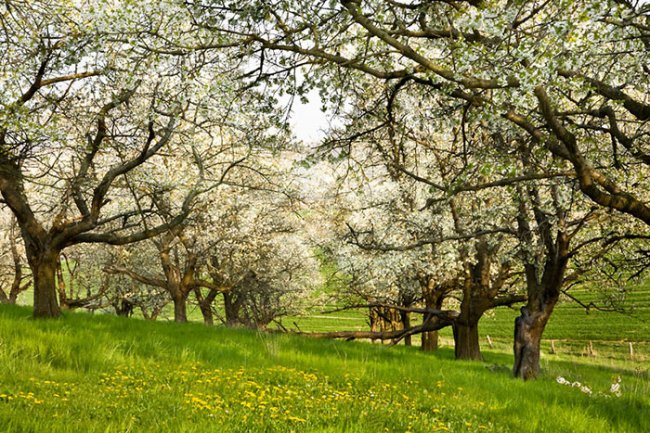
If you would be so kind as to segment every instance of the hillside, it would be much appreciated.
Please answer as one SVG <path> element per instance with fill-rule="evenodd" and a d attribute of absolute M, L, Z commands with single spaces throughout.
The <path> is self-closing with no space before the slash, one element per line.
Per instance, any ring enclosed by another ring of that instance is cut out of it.
<path fill-rule="evenodd" d="M 580 432 L 649 431 L 650 375 L 647 365 L 605 366 L 590 363 L 591 359 L 543 358 L 543 377 L 527 384 L 510 377 L 510 356 L 486 350 L 484 363 L 453 362 L 449 348 L 430 355 L 408 348 L 316 340 L 286 335 L 274 335 L 193 324 L 156 323 L 71 312 L 58 320 L 32 320 L 28 307 L 0 307 L 0 361 L 2 365 L 0 423 L 6 432 L 153 431 L 157 432 L 338 431 L 364 432 L 497 431 Z M 590 387 L 591 395 L 556 381 L 558 376 Z M 617 397 L 609 392 L 612 383 L 620 375 L 622 395 Z"/>

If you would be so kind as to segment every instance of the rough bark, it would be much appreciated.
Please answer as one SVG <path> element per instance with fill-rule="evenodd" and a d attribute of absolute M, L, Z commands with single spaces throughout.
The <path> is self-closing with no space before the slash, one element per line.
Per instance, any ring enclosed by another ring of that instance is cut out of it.
<path fill-rule="evenodd" d="M 56 264 L 56 275 L 57 287 L 59 299 L 59 304 L 62 309 L 69 309 L 68 301 L 68 297 L 66 291 L 66 285 L 63 274 L 62 265 L 59 257 Z"/>
<path fill-rule="evenodd" d="M 435 284 L 433 278 L 426 276 L 421 282 L 425 289 L 423 291 L 425 306 L 428 309 L 441 310 L 445 298 L 448 294 L 456 285 L 456 283 L 444 282 L 441 284 Z M 421 337 L 421 349 L 424 351 L 434 351 L 438 349 L 439 345 L 439 335 L 438 331 L 431 331 L 427 332 L 424 332 Z M 424 314 L 423 317 L 423 322 L 427 321 L 430 315 Z"/>
<path fill-rule="evenodd" d="M 543 332 L 549 317 L 549 314 L 538 313 L 530 314 L 526 307 L 522 307 L 520 316 L 516 318 L 515 322 L 514 343 L 513 347 L 515 359 L 514 363 L 513 372 L 514 376 L 526 380 L 534 378 L 539 374 L 540 366 L 540 345 Z"/>
<path fill-rule="evenodd" d="M 130 317 L 132 314 L 135 306 L 130 300 L 123 298 L 114 304 L 115 311 L 117 316 L 124 317 Z"/>
<path fill-rule="evenodd" d="M 439 347 L 439 335 L 438 331 L 431 331 L 422 333 L 421 342 L 421 349 L 424 351 L 436 351 Z"/>
<path fill-rule="evenodd" d="M 411 326 L 410 313 L 406 311 L 400 311 L 401 324 L 402 328 L 403 329 L 407 329 L 411 328 Z M 412 346 L 412 339 L 411 335 L 407 335 L 404 339 L 404 342 L 406 346 Z"/>
<path fill-rule="evenodd" d="M 530 293 L 533 295 L 527 305 L 521 308 L 521 315 L 515 319 L 514 340 L 513 348 L 514 356 L 513 375 L 524 380 L 533 379 L 540 373 L 540 346 L 543 333 L 554 308 L 559 298 L 559 288 L 563 278 L 565 263 L 555 270 L 560 274 L 552 275 L 551 285 L 546 286 L 540 285 L 535 292 Z"/>
<path fill-rule="evenodd" d="M 178 323 L 187 323 L 187 310 L 186 306 L 187 302 L 187 295 L 183 293 L 179 293 L 172 299 L 174 307 L 174 321 Z"/>
<path fill-rule="evenodd" d="M 214 324 L 214 318 L 212 310 L 211 305 L 208 305 L 201 303 L 199 305 L 203 318 L 205 324 L 210 326 Z"/>
<path fill-rule="evenodd" d="M 546 325 L 559 298 L 561 289 L 565 279 L 565 274 L 571 254 L 569 248 L 572 237 L 565 232 L 565 211 L 557 207 L 558 229 L 554 234 L 546 213 L 541 210 L 539 194 L 536 188 L 531 187 L 528 194 L 539 233 L 544 240 L 545 251 L 537 258 L 537 263 L 530 261 L 525 264 L 524 268 L 527 286 L 527 304 L 521 308 L 521 315 L 515 320 L 514 341 L 513 347 L 514 355 L 513 375 L 524 380 L 532 379 L 537 376 L 540 370 L 540 343 Z M 533 239 L 531 227 L 528 221 L 528 211 L 526 203 L 522 198 L 519 205 L 517 220 L 520 240 L 525 244 L 530 244 Z"/>
<path fill-rule="evenodd" d="M 165 278 L 165 287 L 172 299 L 174 306 L 174 320 L 178 323 L 187 323 L 187 300 L 191 292 L 196 286 L 195 276 L 198 258 L 192 250 L 192 244 L 191 240 L 185 237 L 183 232 L 184 226 L 178 226 L 173 230 L 161 237 L 161 240 L 155 242 L 159 252 L 159 257 Z M 185 255 L 184 260 L 181 258 L 182 254 L 179 250 L 179 245 L 174 244 L 175 239 L 178 239 L 183 247 Z"/>
<path fill-rule="evenodd" d="M 194 291 L 196 298 L 198 304 L 203 317 L 204 323 L 207 325 L 214 325 L 214 314 L 212 308 L 213 303 L 219 291 L 215 289 L 211 289 L 205 297 L 202 293 L 200 287 L 195 287 Z"/>
<path fill-rule="evenodd" d="M 28 259 L 33 276 L 34 284 L 34 294 L 33 311 L 34 317 L 45 318 L 52 317 L 57 317 L 61 315 L 61 310 L 57 302 L 56 275 L 56 269 L 59 255 L 59 251 L 46 250 L 38 253 L 28 253 Z"/>
<path fill-rule="evenodd" d="M 223 295 L 224 304 L 225 322 L 226 327 L 236 327 L 240 325 L 239 318 L 239 312 L 240 304 L 237 297 L 233 293 L 224 292 Z"/>
<path fill-rule="evenodd" d="M 490 252 L 487 241 L 481 239 L 476 246 L 475 258 L 473 262 L 466 265 L 465 276 L 463 283 L 463 296 L 460 308 L 460 314 L 458 320 L 454 323 L 453 330 L 455 349 L 455 358 L 461 360 L 482 360 L 479 341 L 478 326 L 479 321 L 483 314 L 490 306 L 490 302 L 495 298 L 500 287 L 492 283 L 490 272 L 491 265 Z"/>
<path fill-rule="evenodd" d="M 455 343 L 455 358 L 459 360 L 477 360 L 479 361 L 483 359 L 481 354 L 479 341 L 478 322 L 465 323 L 460 320 L 454 323 L 453 328 L 453 332 Z"/>

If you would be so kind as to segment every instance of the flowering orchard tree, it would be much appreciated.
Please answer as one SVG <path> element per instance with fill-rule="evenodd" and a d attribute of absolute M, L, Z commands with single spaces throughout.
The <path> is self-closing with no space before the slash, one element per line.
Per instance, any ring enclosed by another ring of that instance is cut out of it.
<path fill-rule="evenodd" d="M 362 172 L 349 172 L 338 187 L 337 209 L 340 226 L 336 228 L 339 239 L 329 246 L 337 261 L 340 272 L 350 277 L 347 283 L 347 293 L 338 294 L 349 298 L 349 303 L 356 304 L 361 300 L 370 305 L 369 316 L 372 331 L 385 331 L 408 330 L 411 326 L 409 308 L 426 299 L 426 291 L 433 279 L 442 280 L 446 273 L 453 273 L 452 266 L 444 271 L 437 265 L 442 263 L 443 254 L 450 254 L 446 263 L 456 263 L 453 252 L 442 248 L 434 249 L 425 247 L 404 251 L 381 250 L 381 245 L 398 245 L 407 243 L 417 237 L 416 232 L 431 224 L 430 212 L 418 213 L 416 207 L 421 194 L 412 182 L 393 182 L 387 176 L 386 170 L 380 165 Z M 390 305 L 404 307 L 401 311 L 388 307 Z M 376 241 L 376 245 L 368 242 L 370 235 Z M 405 343 L 410 344 L 410 335 L 405 335 Z M 432 317 L 433 322 L 440 319 Z"/>
<path fill-rule="evenodd" d="M 138 282 L 165 290 L 174 304 L 174 319 L 178 322 L 187 322 L 187 301 L 192 292 L 197 295 L 206 323 L 212 323 L 211 303 L 222 288 L 201 277 L 200 269 L 205 266 L 211 250 L 221 239 L 221 234 L 214 231 L 211 222 L 214 214 L 219 208 L 226 207 L 231 200 L 228 195 L 237 195 L 236 190 L 227 185 L 239 185 L 244 188 L 262 184 L 264 176 L 269 176 L 259 164 L 260 155 L 283 146 L 284 135 L 280 130 L 271 136 L 268 132 L 274 125 L 273 117 L 259 111 L 256 94 L 238 96 L 224 93 L 217 95 L 215 90 L 209 100 L 211 105 L 205 107 L 197 127 L 185 132 L 192 144 L 186 148 L 178 147 L 173 155 L 156 155 L 155 163 L 145 169 L 135 171 L 132 177 L 137 177 L 141 186 L 140 195 L 150 203 L 149 212 L 169 227 L 166 231 L 151 239 L 154 251 L 149 250 L 145 254 L 155 256 L 159 262 L 146 268 L 136 268 L 114 264 L 106 268 L 107 272 L 126 275 Z M 184 195 L 191 194 L 195 178 L 201 179 L 201 188 L 197 191 L 203 196 L 195 200 L 186 219 L 178 224 L 174 223 L 176 216 L 184 210 L 178 206 Z M 200 288 L 207 288 L 212 291 L 204 298 Z M 219 191 L 225 187 L 231 188 L 226 196 Z M 230 97 L 228 107 L 223 103 Z"/>
<path fill-rule="evenodd" d="M 127 256 L 107 267 L 106 272 L 127 276 L 135 282 L 162 289 L 174 304 L 174 318 L 178 323 L 187 321 L 187 302 L 193 292 L 206 323 L 212 324 L 214 320 L 213 304 L 217 296 L 222 295 L 224 300 L 225 323 L 234 326 L 264 327 L 277 317 L 300 309 L 302 297 L 318 284 L 317 264 L 310 251 L 309 245 L 300 235 L 299 221 L 294 214 L 298 210 L 293 202 L 291 168 L 294 155 L 280 152 L 283 158 L 277 158 L 261 141 L 252 139 L 253 131 L 248 129 L 250 146 L 226 152 L 218 152 L 209 165 L 207 157 L 202 159 L 206 169 L 206 178 L 212 179 L 209 190 L 202 194 L 191 214 L 184 222 L 146 243 L 131 247 Z M 167 205 L 160 201 L 159 213 L 166 212 Z M 143 256 L 147 258 L 149 264 L 142 266 Z M 238 142 L 244 143 L 247 137 L 239 137 Z M 205 151 L 214 151 L 214 147 L 208 146 Z"/>
<path fill-rule="evenodd" d="M 352 281 L 373 292 L 372 298 L 399 305 L 401 298 L 408 298 L 411 304 L 416 300 L 424 300 L 428 307 L 440 310 L 445 295 L 455 291 L 461 300 L 459 314 L 441 325 L 453 326 L 457 359 L 480 359 L 478 323 L 484 312 L 492 308 L 524 301 L 525 297 L 510 286 L 514 258 L 510 252 L 513 244 L 509 237 L 514 232 L 507 226 L 502 209 L 488 207 L 491 200 L 496 200 L 495 193 L 453 198 L 442 206 L 430 204 L 430 193 L 425 184 L 407 176 L 402 176 L 402 181 L 396 182 L 386 178 L 370 181 L 360 193 L 348 219 L 348 241 L 351 245 L 341 251 L 348 251 L 349 258 L 344 269 L 358 277 Z M 489 211 L 482 213 L 481 206 Z M 368 177 L 369 169 L 363 173 Z"/>
<path fill-rule="evenodd" d="M 250 177 L 240 177 L 241 181 L 248 180 L 248 184 L 234 182 L 239 187 L 222 191 L 227 195 L 227 205 L 214 210 L 209 216 L 211 229 L 220 239 L 210 251 L 207 271 L 214 284 L 222 288 L 224 304 L 224 323 L 229 326 L 240 326 L 263 328 L 281 316 L 298 313 L 306 306 L 313 290 L 321 286 L 322 280 L 319 270 L 319 263 L 313 250 L 314 246 L 305 229 L 305 218 L 301 217 L 306 210 L 299 200 L 299 191 L 294 164 L 300 156 L 292 152 L 280 152 L 281 159 L 269 154 L 259 162 L 260 173 L 267 173 L 262 182 L 251 184 Z"/>

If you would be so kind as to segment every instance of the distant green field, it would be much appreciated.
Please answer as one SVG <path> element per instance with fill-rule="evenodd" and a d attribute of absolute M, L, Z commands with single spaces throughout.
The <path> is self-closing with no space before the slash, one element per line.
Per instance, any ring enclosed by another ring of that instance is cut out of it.
<path fill-rule="evenodd" d="M 628 361 L 624 364 L 604 365 L 591 358 L 543 357 L 541 378 L 528 384 L 510 377 L 511 355 L 486 349 L 484 363 L 454 361 L 450 347 L 434 353 L 424 353 L 414 348 L 384 346 L 353 342 L 342 342 L 190 324 L 162 323 L 72 312 L 57 320 L 33 320 L 28 307 L 0 306 L 0 432 L 411 432 L 451 431 L 456 432 L 635 432 L 650 431 L 650 372 L 647 364 Z M 558 376 L 588 387 L 591 394 L 555 381 Z M 622 396 L 616 397 L 609 388 L 620 376 Z"/>
<path fill-rule="evenodd" d="M 576 356 L 589 355 L 587 348 L 590 342 L 593 349 L 591 354 L 597 358 L 612 358 L 625 360 L 629 358 L 629 343 L 632 343 L 633 359 L 640 362 L 650 362 L 650 286 L 646 285 L 629 292 L 624 304 L 626 312 L 602 311 L 593 308 L 587 313 L 585 309 L 576 303 L 566 299 L 558 303 L 544 333 L 543 352 L 551 352 L 551 339 L 557 353 Z M 286 327 L 308 331 L 369 330 L 366 312 L 362 310 L 348 311 L 340 311 L 330 314 L 322 313 L 335 307 L 331 306 L 315 310 L 304 316 L 283 319 Z M 515 318 L 519 315 L 518 307 L 512 308 L 502 307 L 486 313 L 479 325 L 482 348 L 510 352 Z M 595 294 L 586 290 L 571 292 L 575 296 L 585 303 L 597 300 Z M 440 331 L 442 345 L 454 345 L 451 328 Z M 488 335 L 494 346 L 489 348 Z M 417 323 L 418 317 L 414 316 L 413 321 Z M 419 344 L 417 337 L 414 344 Z"/>

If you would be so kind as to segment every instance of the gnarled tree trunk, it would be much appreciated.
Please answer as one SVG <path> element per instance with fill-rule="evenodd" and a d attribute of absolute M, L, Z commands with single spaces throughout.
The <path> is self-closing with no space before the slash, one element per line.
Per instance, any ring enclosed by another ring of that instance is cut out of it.
<path fill-rule="evenodd" d="M 450 284 L 450 282 L 444 282 L 441 284 L 436 284 L 432 277 L 425 277 L 420 283 L 426 288 L 423 292 L 425 304 L 425 307 L 437 310 L 441 310 L 445 298 L 455 284 Z M 430 331 L 422 333 L 422 340 L 421 349 L 424 351 L 433 351 L 438 349 L 439 345 L 439 331 Z M 423 321 L 428 320 L 429 316 L 426 314 L 423 315 Z"/>
<path fill-rule="evenodd" d="M 174 307 L 174 321 L 178 323 L 187 323 L 187 306 L 186 308 L 187 300 L 187 294 L 186 294 L 179 290 L 172 298 L 173 303 Z"/>
<path fill-rule="evenodd" d="M 540 367 L 540 345 L 543 331 L 550 315 L 540 312 L 530 314 L 526 307 L 522 307 L 520 316 L 516 318 L 515 322 L 514 343 L 514 355 L 515 359 L 514 363 L 513 372 L 514 376 L 525 380 L 534 378 L 538 375 Z"/>
<path fill-rule="evenodd" d="M 459 320 L 455 321 L 453 327 L 453 332 L 455 343 L 455 358 L 461 360 L 483 360 L 480 348 L 478 326 L 478 320 L 473 320 L 466 322 L 459 318 Z"/>
<path fill-rule="evenodd" d="M 56 271 L 60 251 L 47 248 L 42 251 L 29 250 L 27 254 L 30 267 L 33 275 L 34 293 L 33 313 L 35 317 L 57 317 L 61 315 L 61 310 L 57 302 Z"/>
<path fill-rule="evenodd" d="M 224 292 L 223 295 L 224 304 L 225 322 L 226 327 L 235 327 L 241 325 L 239 318 L 239 311 L 241 304 L 237 296 L 233 294 L 228 292 Z"/>
<path fill-rule="evenodd" d="M 459 360 L 483 360 L 479 342 L 478 322 L 486 309 L 485 303 L 487 298 L 492 297 L 492 291 L 490 287 L 489 271 L 489 261 L 486 257 L 487 249 L 483 247 L 486 243 L 480 243 L 477 247 L 477 262 L 467 265 L 467 274 L 463 283 L 463 296 L 460 308 L 460 315 L 453 325 L 453 331 L 455 347 L 455 358 Z"/>
<path fill-rule="evenodd" d="M 543 253 L 538 254 L 535 261 L 529 259 L 524 266 L 527 288 L 527 305 L 521 308 L 521 315 L 515 320 L 514 341 L 513 347 L 514 357 L 513 375 L 524 380 L 535 378 L 540 371 L 540 345 L 543 332 L 555 306 L 559 299 L 571 253 L 569 249 L 572 236 L 567 233 L 566 226 L 565 211 L 558 206 L 556 210 L 558 221 L 555 236 L 552 230 L 553 226 L 546 213 L 541 210 L 539 192 L 534 188 L 530 188 L 528 192 L 531 202 L 539 236 L 545 240 Z M 522 243 L 530 245 L 534 242 L 532 229 L 528 219 L 526 202 L 521 199 L 517 219 L 519 236 Z"/>
<path fill-rule="evenodd" d="M 200 287 L 195 287 L 194 290 L 195 296 L 203 317 L 205 325 L 214 325 L 214 316 L 212 308 L 212 305 L 219 291 L 215 289 L 211 289 L 205 297 L 202 293 Z"/>
<path fill-rule="evenodd" d="M 540 346 L 543 333 L 553 310 L 559 298 L 559 289 L 555 287 L 550 288 L 539 288 L 543 298 L 541 301 L 535 300 L 530 301 L 526 306 L 522 307 L 520 316 L 515 319 L 514 342 L 513 347 L 514 357 L 513 376 L 526 380 L 534 378 L 539 374 L 540 366 Z"/>

